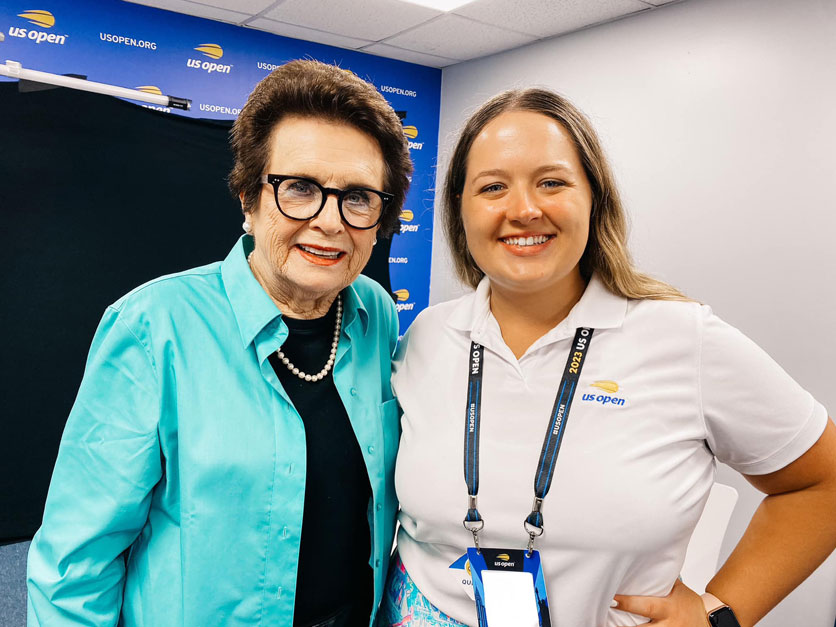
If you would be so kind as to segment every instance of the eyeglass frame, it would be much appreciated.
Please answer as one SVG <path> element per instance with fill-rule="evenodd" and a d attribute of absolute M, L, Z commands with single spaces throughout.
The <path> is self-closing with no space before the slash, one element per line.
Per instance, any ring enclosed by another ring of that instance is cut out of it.
<path fill-rule="evenodd" d="M 322 211 L 327 201 L 329 196 L 337 196 L 337 207 L 342 221 L 351 228 L 358 230 L 368 230 L 378 226 L 383 216 L 384 211 L 389 203 L 394 199 L 394 195 L 383 191 L 365 187 L 351 187 L 346 189 L 330 188 L 325 187 L 315 180 L 305 176 L 291 175 L 265 174 L 259 179 L 260 183 L 272 186 L 274 191 L 274 199 L 276 206 L 282 215 L 289 219 L 297 221 L 308 221 L 317 217 Z M 312 184 L 319 188 L 322 194 L 321 207 L 309 217 L 301 218 L 288 215 L 281 207 L 278 198 L 278 189 L 282 182 L 291 179 L 298 179 Z M 354 226 L 345 217 L 342 206 L 343 199 L 349 192 L 361 191 L 370 192 L 378 195 L 382 202 L 379 216 L 373 224 L 365 227 Z"/>

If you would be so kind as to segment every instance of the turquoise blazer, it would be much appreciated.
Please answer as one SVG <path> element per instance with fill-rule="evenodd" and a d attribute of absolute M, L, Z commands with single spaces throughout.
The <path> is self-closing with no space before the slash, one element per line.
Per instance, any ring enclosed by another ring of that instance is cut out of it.
<path fill-rule="evenodd" d="M 80 389 L 64 431 L 41 525 L 31 545 L 28 561 L 29 625 L 224 626 L 291 625 L 305 493 L 306 450 L 303 424 L 267 359 L 288 337 L 281 313 L 253 276 L 245 259 L 253 240 L 244 235 L 224 261 L 154 280 L 132 291 L 106 310 L 92 343 Z M 396 507 L 393 474 L 399 435 L 399 414 L 390 387 L 390 362 L 398 337 L 397 317 L 391 296 L 375 282 L 361 275 L 344 293 L 343 329 L 333 371 L 335 383 L 361 448 L 373 494 L 367 509 L 372 548 L 369 560 L 375 575 L 375 608 L 381 597 L 394 531 Z"/>

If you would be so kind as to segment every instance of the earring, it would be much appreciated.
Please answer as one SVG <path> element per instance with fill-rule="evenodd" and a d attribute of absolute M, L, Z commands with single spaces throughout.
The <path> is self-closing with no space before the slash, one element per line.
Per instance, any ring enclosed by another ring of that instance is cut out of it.
<path fill-rule="evenodd" d="M 242 225 L 243 231 L 248 235 L 252 233 L 252 228 L 251 224 L 248 219 L 245 219 L 245 220 Z"/>

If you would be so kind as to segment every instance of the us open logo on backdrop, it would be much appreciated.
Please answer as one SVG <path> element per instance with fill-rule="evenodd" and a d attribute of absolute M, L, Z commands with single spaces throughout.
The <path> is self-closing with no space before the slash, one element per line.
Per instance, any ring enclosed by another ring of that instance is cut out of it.
<path fill-rule="evenodd" d="M 415 304 L 414 302 L 409 302 L 410 294 L 407 289 L 400 289 L 393 292 L 393 296 L 396 302 L 396 309 L 398 312 L 405 311 L 413 311 Z"/>
<path fill-rule="evenodd" d="M 412 232 L 416 232 L 419 230 L 420 224 L 411 224 L 414 219 L 414 214 L 411 210 L 405 209 L 401 211 L 399 218 L 401 222 L 400 227 L 400 233 Z"/>
<path fill-rule="evenodd" d="M 233 66 L 228 64 L 221 64 L 214 62 L 224 57 L 224 50 L 219 44 L 213 43 L 201 43 L 193 49 L 213 61 L 208 61 L 195 58 L 191 58 L 187 60 L 187 67 L 205 71 L 210 74 L 214 73 L 229 74 Z"/>
<path fill-rule="evenodd" d="M 620 407 L 626 405 L 626 398 L 615 396 L 619 391 L 619 386 L 617 382 L 609 380 L 599 380 L 593 382 L 588 386 L 604 392 L 604 394 L 592 392 L 593 393 L 584 393 L 581 398 L 581 401 L 598 403 L 606 406 L 610 405 Z"/>
<path fill-rule="evenodd" d="M 404 125 L 403 128 L 404 135 L 408 138 L 408 145 L 410 149 L 419 150 L 423 149 L 423 142 L 416 142 L 411 140 L 417 138 L 418 134 L 418 130 L 416 126 L 412 125 Z"/>
<path fill-rule="evenodd" d="M 135 86 L 135 90 L 148 94 L 161 96 L 163 95 L 162 91 L 159 87 L 152 85 Z M 168 107 L 146 103 L 142 103 L 142 107 L 171 114 L 171 109 Z"/>
<path fill-rule="evenodd" d="M 64 34 L 58 34 L 32 28 L 27 28 L 11 26 L 8 32 L 10 36 L 18 38 L 30 40 L 37 44 L 48 43 L 46 44 L 65 45 L 68 35 Z M 16 16 L 35 26 L 45 29 L 50 29 L 54 26 L 56 21 L 54 15 L 46 10 L 35 9 L 28 10 Z"/>

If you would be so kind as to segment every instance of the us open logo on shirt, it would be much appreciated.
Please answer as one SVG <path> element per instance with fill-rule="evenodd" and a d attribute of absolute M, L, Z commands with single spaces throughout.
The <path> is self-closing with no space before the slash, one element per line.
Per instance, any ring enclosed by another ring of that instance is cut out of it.
<path fill-rule="evenodd" d="M 605 393 L 584 393 L 581 398 L 581 401 L 598 403 L 607 406 L 623 407 L 626 403 L 626 398 L 615 396 L 619 390 L 619 386 L 616 381 L 606 380 L 598 380 L 590 384 L 589 387 L 595 388 Z"/>
<path fill-rule="evenodd" d="M 59 45 L 64 45 L 68 36 L 66 34 L 60 35 L 35 29 L 30 29 L 12 26 L 8 32 L 10 36 L 23 39 L 28 39 L 38 44 L 45 43 Z M 25 20 L 32 25 L 42 28 L 52 28 L 55 24 L 55 17 L 50 11 L 33 9 L 26 11 L 16 16 Z"/>
<path fill-rule="evenodd" d="M 229 74 L 233 65 L 220 64 L 210 61 L 204 61 L 192 58 L 187 60 L 187 67 L 203 70 L 210 74 L 214 73 Z M 220 60 L 224 55 L 223 49 L 219 44 L 213 43 L 203 43 L 194 48 L 194 50 L 213 60 Z"/>

